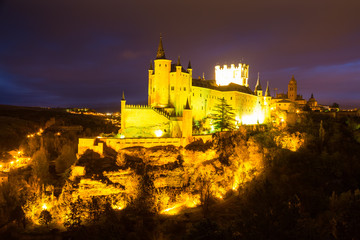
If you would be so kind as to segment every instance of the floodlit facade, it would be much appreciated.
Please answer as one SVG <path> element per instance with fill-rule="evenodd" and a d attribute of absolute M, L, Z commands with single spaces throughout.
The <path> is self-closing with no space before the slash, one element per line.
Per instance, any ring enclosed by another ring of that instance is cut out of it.
<path fill-rule="evenodd" d="M 127 105 L 124 94 L 121 103 L 121 128 L 120 133 L 123 138 L 143 138 L 160 137 L 165 138 L 172 137 L 187 138 L 192 136 L 192 126 L 193 120 L 197 121 L 208 118 L 214 112 L 214 108 L 219 104 L 219 99 L 224 98 L 227 102 L 234 110 L 236 125 L 247 124 L 262 124 L 270 121 L 270 108 L 271 98 L 268 85 L 264 95 L 261 86 L 259 77 L 254 91 L 250 90 L 248 82 L 249 66 L 241 63 L 236 67 L 233 63 L 229 67 L 225 65 L 223 67 L 215 66 L 215 80 L 193 79 L 191 63 L 190 61 L 186 70 L 182 65 L 179 57 L 176 63 L 166 58 L 163 46 L 162 39 L 160 38 L 156 59 L 150 65 L 148 72 L 148 105 L 144 106 L 134 105 Z"/>

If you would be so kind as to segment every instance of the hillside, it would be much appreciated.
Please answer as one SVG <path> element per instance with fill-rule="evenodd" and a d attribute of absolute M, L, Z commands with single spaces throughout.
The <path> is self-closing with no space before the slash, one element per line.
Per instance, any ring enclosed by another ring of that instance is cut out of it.
<path fill-rule="evenodd" d="M 249 130 L 242 128 L 238 131 L 215 134 L 211 142 L 196 141 L 184 148 L 171 147 L 137 148 L 124 149 L 118 153 L 107 147 L 103 157 L 89 150 L 78 159 L 72 167 L 72 171 L 64 175 L 65 183 L 57 197 L 53 197 L 51 188 L 44 192 L 40 188 L 27 186 L 19 181 L 15 188 L 23 187 L 23 192 L 28 194 L 38 189 L 35 198 L 26 198 L 22 208 L 24 212 L 28 226 L 15 234 L 11 231 L 5 231 L 6 236 L 46 236 L 52 233 L 45 229 L 59 229 L 51 231 L 58 237 L 81 239 L 115 238 L 120 239 L 327 239 L 350 239 L 359 237 L 360 185 L 360 158 L 358 138 L 360 119 L 356 118 L 335 119 L 319 114 L 304 115 L 294 126 L 282 128 L 272 127 Z M 48 228 L 43 227 L 44 204 L 52 217 Z M 28 182 L 34 186 L 40 186 L 35 182 Z"/>
<path fill-rule="evenodd" d="M 47 121 L 48 121 L 54 118 L 56 122 L 54 126 L 70 126 L 77 125 L 83 127 L 83 132 L 75 133 L 79 136 L 96 136 L 101 133 L 106 133 L 117 132 L 117 128 L 108 123 L 104 118 L 105 117 L 98 116 L 75 114 L 68 113 L 65 109 L 50 108 L 28 107 L 11 106 L 5 105 L 0 105 L 0 154 L 14 149 L 18 149 L 20 145 L 26 141 L 26 135 L 36 132 L 41 128 L 45 128 Z"/>

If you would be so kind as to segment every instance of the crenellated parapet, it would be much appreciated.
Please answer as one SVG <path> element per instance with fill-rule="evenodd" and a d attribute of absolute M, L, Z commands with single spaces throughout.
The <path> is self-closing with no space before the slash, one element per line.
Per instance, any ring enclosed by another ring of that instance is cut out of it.
<path fill-rule="evenodd" d="M 127 109 L 150 109 L 153 107 L 146 105 L 132 105 L 128 104 L 124 107 Z"/>
<path fill-rule="evenodd" d="M 248 86 L 248 81 L 249 65 L 241 63 L 239 63 L 236 67 L 234 63 L 229 66 L 224 64 L 222 68 L 220 65 L 215 66 L 215 75 L 216 83 L 222 86 L 227 85 L 231 84 L 229 83 L 234 83 L 243 86 Z"/>

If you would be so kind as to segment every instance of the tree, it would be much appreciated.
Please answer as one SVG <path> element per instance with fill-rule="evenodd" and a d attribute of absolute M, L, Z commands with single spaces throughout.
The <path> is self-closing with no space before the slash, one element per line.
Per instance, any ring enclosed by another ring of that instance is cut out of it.
<path fill-rule="evenodd" d="M 32 170 L 33 176 L 39 179 L 42 183 L 46 183 L 49 178 L 49 164 L 47 159 L 45 150 L 42 147 L 41 149 L 34 153 L 33 157 L 32 158 Z"/>
<path fill-rule="evenodd" d="M 215 114 L 212 114 L 213 124 L 214 128 L 221 131 L 226 130 L 224 129 L 230 130 L 234 128 L 234 124 L 235 120 L 234 117 L 233 108 L 226 102 L 225 98 L 221 98 L 219 104 L 215 106 L 214 110 Z"/>
<path fill-rule="evenodd" d="M 64 223 L 64 225 L 67 229 L 72 230 L 74 230 L 80 227 L 82 222 L 83 206 L 83 200 L 78 196 L 77 200 L 75 202 L 71 202 L 70 205 L 69 213 L 66 214 L 66 219 Z"/>
<path fill-rule="evenodd" d="M 100 217 L 102 212 L 100 207 L 99 198 L 92 196 L 91 195 L 91 200 L 88 205 L 88 208 L 90 221 L 94 223 L 99 221 Z"/>
<path fill-rule="evenodd" d="M 55 168 L 57 173 L 63 173 L 75 162 L 76 158 L 75 152 L 73 148 L 71 146 L 67 145 L 66 145 L 62 147 L 61 153 L 55 161 Z"/>
<path fill-rule="evenodd" d="M 331 108 L 339 108 L 339 104 L 335 102 L 331 105 Z"/>
<path fill-rule="evenodd" d="M 47 210 L 45 209 L 41 211 L 39 218 L 39 222 L 42 224 L 48 225 L 52 220 L 52 216 L 50 212 Z"/>

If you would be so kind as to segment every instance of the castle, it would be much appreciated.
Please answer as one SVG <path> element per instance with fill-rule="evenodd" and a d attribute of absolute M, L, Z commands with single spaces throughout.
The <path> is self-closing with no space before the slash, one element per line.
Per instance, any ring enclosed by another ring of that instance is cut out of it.
<path fill-rule="evenodd" d="M 166 58 L 161 36 L 160 38 L 156 58 L 150 65 L 148 72 L 148 105 L 143 106 L 126 104 L 124 93 L 121 102 L 121 128 L 120 130 L 121 138 L 152 138 L 156 137 L 169 138 L 188 138 L 192 136 L 193 128 L 193 121 L 198 121 L 209 118 L 214 112 L 215 107 L 219 104 L 219 99 L 224 99 L 234 110 L 236 125 L 247 124 L 262 124 L 270 121 L 270 109 L 271 97 L 268 85 L 264 94 L 258 77 L 254 92 L 251 90 L 248 83 L 249 65 L 240 63 L 237 67 L 234 64 L 215 67 L 215 80 L 193 79 L 192 70 L 190 61 L 186 69 L 182 66 L 179 57 L 176 63 L 172 63 L 172 60 Z M 211 126 L 211 119 L 209 123 Z"/>

